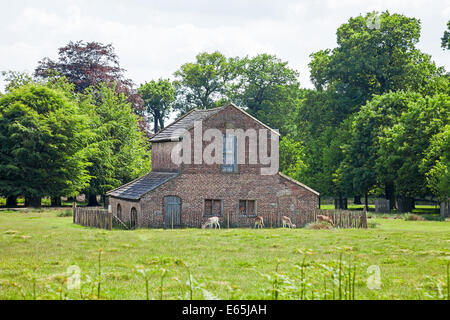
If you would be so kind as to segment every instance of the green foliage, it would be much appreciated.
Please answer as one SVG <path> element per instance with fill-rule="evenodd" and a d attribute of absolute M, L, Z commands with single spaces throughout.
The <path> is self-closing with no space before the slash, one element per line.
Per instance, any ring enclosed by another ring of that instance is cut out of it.
<path fill-rule="evenodd" d="M 76 103 L 69 100 L 62 89 L 53 89 L 43 85 L 32 83 L 13 89 L 0 98 L 0 177 L 0 193 L 7 195 L 23 195 L 27 197 L 37 199 L 46 195 L 52 196 L 75 195 L 81 190 L 88 185 L 90 176 L 86 168 L 89 165 L 84 147 L 90 135 L 87 126 L 88 118 L 80 112 Z"/>
<path fill-rule="evenodd" d="M 301 176 L 306 167 L 304 160 L 305 156 L 304 152 L 304 148 L 301 142 L 296 141 L 289 136 L 286 136 L 281 139 L 279 149 L 280 155 L 279 159 L 279 163 L 280 171 L 289 176 L 293 178 L 298 180 Z"/>
<path fill-rule="evenodd" d="M 208 109 L 222 105 L 226 102 L 231 100 L 265 123 L 275 128 L 279 128 L 282 133 L 295 132 L 295 125 L 289 119 L 295 116 L 299 99 L 301 95 L 297 81 L 298 73 L 287 66 L 287 62 L 282 61 L 275 56 L 266 54 L 261 54 L 251 58 L 245 57 L 227 58 L 218 51 L 211 53 L 202 53 L 196 56 L 196 63 L 187 63 L 181 66 L 179 70 L 175 72 L 176 79 L 174 83 L 177 93 L 174 109 L 183 114 L 194 108 Z"/>
<path fill-rule="evenodd" d="M 153 130 L 155 133 L 164 128 L 164 121 L 168 116 L 171 109 L 171 104 L 175 99 L 176 91 L 174 87 L 169 80 L 160 79 L 157 81 L 153 80 L 148 83 L 147 82 L 143 84 L 138 88 L 138 92 L 141 96 L 144 101 L 144 106 L 154 122 L 154 128 Z"/>
<path fill-rule="evenodd" d="M 394 177 L 390 175 L 391 169 L 387 173 L 383 167 L 378 166 L 379 171 L 376 171 L 380 143 L 379 139 L 384 133 L 384 128 L 389 128 L 395 123 L 398 116 L 407 109 L 408 103 L 420 99 L 420 94 L 398 92 L 392 92 L 384 95 L 376 96 L 369 102 L 357 113 L 351 118 L 351 128 L 348 136 L 342 147 L 344 157 L 340 167 L 340 173 L 344 180 L 348 181 L 355 192 L 361 194 L 367 194 L 378 182 L 382 184 L 387 184 L 394 181 Z"/>
<path fill-rule="evenodd" d="M 337 29 L 337 47 L 332 50 L 323 50 L 312 54 L 311 69 L 311 79 L 317 88 L 321 90 L 327 89 L 339 94 L 338 103 L 343 105 L 346 114 L 351 114 L 375 94 L 382 94 L 389 91 L 404 90 L 420 90 L 438 71 L 430 57 L 420 52 L 416 47 L 420 34 L 420 23 L 418 19 L 408 17 L 398 14 L 391 14 L 386 11 L 379 15 L 380 23 L 379 28 L 370 26 L 368 19 L 372 18 L 375 13 L 370 13 L 350 19 Z"/>
<path fill-rule="evenodd" d="M 236 76 L 236 81 L 230 85 L 228 96 L 233 101 L 242 107 L 246 109 L 253 115 L 263 122 L 274 128 L 279 128 L 283 135 L 290 129 L 286 125 L 296 112 L 300 93 L 298 79 L 298 72 L 288 67 L 288 63 L 279 59 L 275 55 L 261 54 L 251 58 L 246 57 L 233 59 L 232 67 Z"/>
<path fill-rule="evenodd" d="M 439 133 L 440 129 L 449 125 L 450 115 L 450 96 L 442 94 L 431 97 L 420 98 L 414 101 L 409 102 L 405 111 L 398 117 L 393 125 L 383 129 L 383 133 L 380 137 L 380 147 L 378 151 L 377 165 L 380 169 L 380 173 L 383 172 L 394 180 L 396 189 L 399 194 L 412 197 L 427 194 L 425 173 L 421 170 L 421 165 L 425 156 L 433 136 Z"/>
<path fill-rule="evenodd" d="M 426 172 L 427 185 L 431 190 L 440 200 L 444 200 L 448 199 L 450 187 L 450 125 L 447 118 L 447 124 L 441 127 L 438 133 L 435 134 L 431 139 L 430 145 L 427 149 L 421 167 L 422 172 Z"/>
<path fill-rule="evenodd" d="M 5 87 L 6 91 L 8 92 L 12 90 L 20 87 L 24 85 L 32 83 L 33 81 L 32 77 L 28 74 L 23 72 L 19 72 L 10 70 L 8 71 L 1 71 L 0 73 L 4 78 L 7 83 Z"/>
<path fill-rule="evenodd" d="M 57 216 L 60 217 L 69 217 L 73 216 L 73 212 L 72 209 L 68 209 L 57 213 Z"/>
<path fill-rule="evenodd" d="M 226 89 L 228 82 L 232 79 L 233 75 L 229 61 L 220 52 L 216 51 L 212 53 L 201 53 L 196 56 L 196 62 L 183 64 L 178 71 L 175 72 L 176 81 L 174 83 L 177 90 L 177 99 L 173 108 L 183 114 L 194 108 L 207 109 L 219 106 L 218 101 L 225 97 Z"/>
<path fill-rule="evenodd" d="M 104 194 L 110 190 L 134 179 L 150 170 L 151 161 L 147 143 L 138 126 L 138 118 L 132 111 L 131 105 L 124 94 L 117 94 L 114 87 L 110 88 L 106 83 L 94 88 L 87 89 L 80 102 L 80 106 L 85 113 L 89 115 L 89 123 L 90 129 L 94 134 L 87 149 L 90 162 L 89 172 L 92 177 L 88 186 L 85 190 L 88 195 Z"/>
<path fill-rule="evenodd" d="M 441 39 L 441 47 L 445 50 L 450 50 L 450 19 L 447 23 L 447 30 L 445 30 L 442 38 Z"/>

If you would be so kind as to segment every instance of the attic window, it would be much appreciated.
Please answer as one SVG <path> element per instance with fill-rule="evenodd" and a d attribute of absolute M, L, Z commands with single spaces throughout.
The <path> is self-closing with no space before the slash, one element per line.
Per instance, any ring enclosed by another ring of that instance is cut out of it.
<path fill-rule="evenodd" d="M 224 172 L 233 173 L 238 172 L 237 159 L 237 138 L 235 135 L 229 134 L 224 134 L 223 137 L 223 157 L 222 172 Z"/>

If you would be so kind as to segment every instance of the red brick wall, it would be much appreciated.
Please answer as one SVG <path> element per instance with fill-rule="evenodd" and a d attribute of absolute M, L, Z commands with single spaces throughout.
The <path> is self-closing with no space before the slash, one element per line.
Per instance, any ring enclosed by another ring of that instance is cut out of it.
<path fill-rule="evenodd" d="M 129 223 L 131 219 L 131 210 L 133 207 L 136 208 L 137 212 L 137 220 L 138 218 L 137 224 L 138 226 L 142 225 L 141 221 L 141 203 L 138 201 L 132 201 L 126 200 L 110 197 L 109 204 L 110 204 L 112 209 L 113 215 L 117 217 L 117 210 L 118 206 L 116 205 L 120 204 L 121 205 L 122 217 L 122 221 L 126 223 Z"/>
<path fill-rule="evenodd" d="M 278 216 L 286 215 L 290 217 L 293 223 L 301 225 L 302 214 L 313 211 L 317 206 L 318 197 L 308 190 L 277 175 L 269 176 L 260 176 L 252 174 L 182 174 L 178 177 L 169 181 L 146 195 L 141 200 L 141 210 L 139 214 L 139 227 L 163 227 L 164 215 L 163 200 L 165 196 L 178 196 L 182 199 L 181 216 L 182 225 L 186 227 L 199 227 L 208 218 L 204 216 L 204 199 L 218 199 L 223 200 L 223 214 L 220 218 L 222 227 L 226 226 L 225 220 L 227 213 L 231 213 L 230 224 L 236 226 L 253 226 L 254 217 L 242 217 L 238 212 L 238 200 L 256 200 L 257 210 L 257 215 L 262 215 L 268 228 L 272 217 L 272 226 L 277 226 Z M 271 203 L 277 204 L 277 208 L 272 208 Z"/>
<path fill-rule="evenodd" d="M 174 164 L 171 159 L 171 155 L 172 149 L 176 144 L 178 142 L 162 142 L 158 143 L 152 143 L 152 170 L 157 171 L 175 171 L 179 170 L 179 165 Z"/>
<path fill-rule="evenodd" d="M 194 154 L 193 150 L 194 136 L 194 130 L 190 129 L 192 147 L 191 158 L 191 164 L 183 164 L 179 167 L 171 162 L 171 151 L 177 142 L 161 142 L 152 144 L 152 169 L 162 171 L 173 171 L 178 169 L 182 172 L 189 173 L 222 173 L 222 166 L 219 164 L 207 165 L 203 162 L 202 164 L 194 164 Z M 270 155 L 270 136 L 269 130 L 265 127 L 235 108 L 230 106 L 220 111 L 206 120 L 202 122 L 202 127 L 203 133 L 209 128 L 219 129 L 224 134 L 227 128 L 247 130 L 248 129 L 255 129 L 258 136 L 258 129 L 267 129 L 268 139 L 267 146 Z M 238 169 L 239 173 L 250 173 L 259 174 L 261 167 L 267 167 L 267 165 L 255 164 L 249 164 L 249 141 L 246 137 L 245 156 L 245 164 L 238 165 Z M 203 141 L 203 149 L 211 142 Z M 220 157 L 222 157 L 222 149 L 219 149 Z"/>

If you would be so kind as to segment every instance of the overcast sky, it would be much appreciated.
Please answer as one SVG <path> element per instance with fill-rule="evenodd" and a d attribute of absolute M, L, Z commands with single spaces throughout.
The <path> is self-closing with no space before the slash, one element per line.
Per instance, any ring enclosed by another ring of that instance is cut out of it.
<path fill-rule="evenodd" d="M 310 60 L 309 55 L 317 50 L 336 47 L 335 30 L 350 17 L 374 10 L 382 11 L 387 9 L 392 13 L 399 13 L 420 19 L 422 23 L 422 32 L 419 48 L 432 56 L 437 64 L 450 70 L 450 52 L 441 50 L 440 39 L 450 17 L 450 0 L 431 1 L 421 0 L 389 0 L 373 1 L 337 0 L 319 1 L 257 0 L 253 1 L 237 0 L 218 1 L 206 0 L 172 1 L 168 0 L 86 1 L 40 1 L 0 0 L 0 70 L 33 71 L 38 61 L 44 57 L 57 58 L 57 49 L 72 40 L 96 41 L 113 44 L 119 57 L 121 66 L 126 69 L 126 76 L 138 84 L 152 79 L 173 77 L 173 73 L 185 62 L 192 61 L 199 52 L 219 50 L 227 56 L 250 56 L 260 53 L 271 53 L 286 61 L 300 73 L 301 87 L 312 87 L 307 66 Z M 4 82 L 0 81 L 0 89 L 4 88 Z"/>

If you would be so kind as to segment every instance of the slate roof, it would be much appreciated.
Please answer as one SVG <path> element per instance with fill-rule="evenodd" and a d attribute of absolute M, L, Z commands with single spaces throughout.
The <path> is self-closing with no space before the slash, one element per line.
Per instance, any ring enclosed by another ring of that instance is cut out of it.
<path fill-rule="evenodd" d="M 154 135 L 150 140 L 152 142 L 162 141 L 166 141 L 171 140 L 176 130 L 181 129 L 190 130 L 194 125 L 194 121 L 202 121 L 214 114 L 215 114 L 225 107 L 216 108 L 204 110 L 194 109 L 189 112 L 183 116 Z"/>
<path fill-rule="evenodd" d="M 107 195 L 119 198 L 131 200 L 138 200 L 145 194 L 154 189 L 158 187 L 169 180 L 177 176 L 179 173 L 163 172 L 153 172 L 153 171 L 122 186 L 111 191 L 107 192 Z"/>
<path fill-rule="evenodd" d="M 280 172 L 277 173 L 283 178 L 296 184 L 300 186 L 317 195 L 318 196 L 320 196 L 320 193 L 304 184 Z"/>

